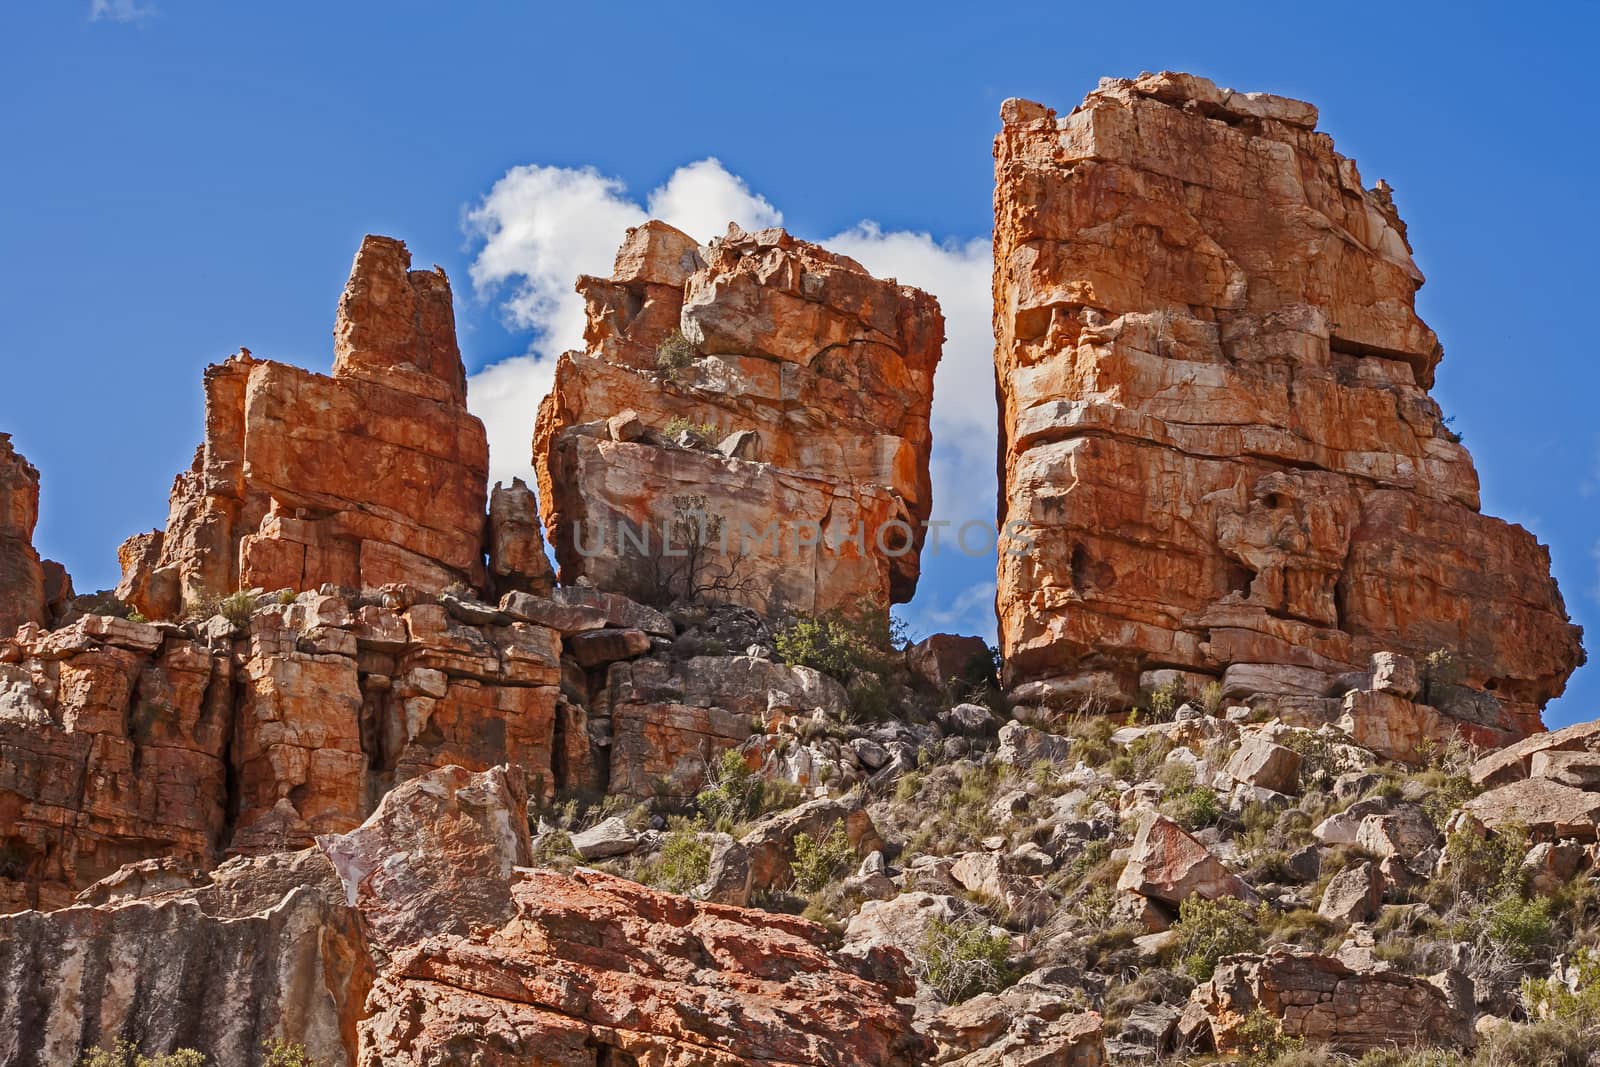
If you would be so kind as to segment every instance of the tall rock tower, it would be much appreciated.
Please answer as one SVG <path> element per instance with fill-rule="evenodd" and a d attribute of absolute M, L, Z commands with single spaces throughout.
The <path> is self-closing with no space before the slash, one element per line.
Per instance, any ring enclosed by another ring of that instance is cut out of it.
<path fill-rule="evenodd" d="M 1451 684 L 1429 697 L 1442 715 L 1486 742 L 1529 733 L 1583 655 L 1540 544 L 1524 529 L 1481 514 L 1474 464 L 1428 394 L 1443 349 L 1413 306 L 1422 279 L 1387 185 L 1366 188 L 1353 161 L 1337 154 L 1312 105 L 1265 94 L 1238 93 L 1186 74 L 1107 80 L 1067 117 L 1021 99 L 1004 104 L 996 157 L 994 296 L 997 382 L 1002 410 L 1002 520 L 1028 524 L 1032 551 L 1002 557 L 998 578 L 1000 633 L 1012 694 L 1025 705 L 1126 707 L 1167 668 L 1194 687 L 1215 679 L 1230 697 L 1325 719 L 1379 650 L 1451 661 Z"/>

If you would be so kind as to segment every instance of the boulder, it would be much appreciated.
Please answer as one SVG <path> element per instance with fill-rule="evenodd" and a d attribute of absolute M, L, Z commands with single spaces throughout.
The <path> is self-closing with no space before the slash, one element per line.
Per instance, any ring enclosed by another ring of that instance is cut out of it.
<path fill-rule="evenodd" d="M 1586 842 L 1596 840 L 1596 825 L 1600 818 L 1600 793 L 1592 793 L 1551 780 L 1534 778 L 1517 780 L 1490 790 L 1470 800 L 1463 809 L 1491 832 L 1506 826 L 1523 826 L 1537 839 L 1571 838 Z"/>
<path fill-rule="evenodd" d="M 1542 752 L 1600 752 L 1600 719 L 1570 726 L 1548 733 L 1538 733 L 1486 755 L 1474 763 L 1470 773 L 1473 783 L 1481 787 L 1498 786 L 1530 775 L 1534 756 Z"/>
<path fill-rule="evenodd" d="M 1584 658 L 1543 547 L 1525 529 L 1482 514 L 1474 463 L 1429 393 L 1443 348 L 1415 311 L 1421 276 L 1390 189 L 1365 186 L 1355 164 L 1314 127 L 1314 106 L 1223 89 L 1198 76 L 1167 73 L 1104 81 L 1068 114 L 1020 99 L 1004 102 L 995 150 L 995 358 L 1002 416 L 1001 527 L 1019 523 L 1026 551 L 1000 554 L 997 602 L 1007 684 L 1015 701 L 1095 678 L 1096 706 L 1116 710 L 1137 700 L 1136 682 L 1147 664 L 1218 677 L 1237 702 L 1334 699 L 1383 652 L 1418 660 L 1441 647 L 1454 651 L 1465 698 L 1389 725 L 1414 726 L 1439 743 L 1460 732 L 1479 744 L 1501 744 L 1540 729 L 1540 710 Z M 1373 672 L 1371 691 L 1406 702 L 1414 685 L 1394 661 Z"/>
<path fill-rule="evenodd" d="M 1343 924 L 1369 922 L 1376 918 L 1383 901 L 1383 885 L 1376 864 L 1364 861 L 1343 869 L 1329 881 L 1318 907 L 1318 914 L 1324 918 Z"/>
<path fill-rule="evenodd" d="M 939 692 L 950 692 L 956 685 L 980 683 L 993 677 L 993 666 L 988 645 L 979 637 L 939 633 L 909 645 L 905 651 L 907 665 L 916 676 Z"/>
<path fill-rule="evenodd" d="M 995 757 L 997 761 L 1015 767 L 1026 769 L 1039 760 L 1058 762 L 1065 760 L 1071 748 L 1070 739 L 1046 732 L 1018 721 L 1008 721 L 999 730 L 999 745 Z"/>
<path fill-rule="evenodd" d="M 1301 758 L 1298 752 L 1273 742 L 1261 733 L 1245 734 L 1239 748 L 1230 759 L 1225 772 L 1239 782 L 1280 793 L 1298 793 Z"/>
<path fill-rule="evenodd" d="M 546 549 L 534 494 L 520 478 L 514 478 L 509 488 L 496 483 L 490 492 L 486 539 L 488 577 L 496 593 L 503 596 L 512 591 L 548 595 L 554 587 L 554 574 Z"/>
<path fill-rule="evenodd" d="M 1250 887 L 1230 871 L 1200 842 L 1167 817 L 1151 812 L 1142 821 L 1130 851 L 1128 861 L 1117 883 L 1118 890 L 1176 907 L 1193 895 L 1212 901 L 1224 897 L 1234 897 L 1253 903 L 1259 899 Z"/>
<path fill-rule="evenodd" d="M 621 817 L 614 816 L 603 820 L 591 828 L 569 835 L 573 849 L 584 860 L 604 859 L 629 854 L 639 846 L 639 835 L 633 831 Z"/>

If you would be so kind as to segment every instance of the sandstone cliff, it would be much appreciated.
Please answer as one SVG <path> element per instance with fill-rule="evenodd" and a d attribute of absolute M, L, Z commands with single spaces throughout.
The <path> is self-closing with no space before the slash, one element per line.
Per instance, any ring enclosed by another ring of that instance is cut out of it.
<path fill-rule="evenodd" d="M 0 634 L 8 634 L 26 622 L 43 623 L 47 621 L 44 570 L 32 541 L 39 509 L 39 476 L 37 470 L 13 449 L 9 434 L 0 433 Z"/>
<path fill-rule="evenodd" d="M 488 454 L 484 428 L 465 407 L 465 374 L 456 345 L 450 287 L 442 271 L 410 271 L 410 254 L 399 240 L 370 236 L 362 242 L 338 308 L 332 378 L 251 356 L 247 349 L 205 372 L 205 439 L 190 469 L 175 480 L 166 530 L 133 538 L 119 552 L 125 572 L 117 595 L 151 618 L 167 618 L 243 588 L 313 590 L 326 582 L 354 590 L 402 582 L 429 589 L 485 585 L 483 552 Z"/>
<path fill-rule="evenodd" d="M 1450 653 L 1458 670 L 1444 715 L 1487 743 L 1538 730 L 1540 710 L 1584 657 L 1541 547 L 1527 531 L 1481 514 L 1474 465 L 1427 392 L 1443 349 L 1413 307 L 1422 278 L 1387 186 L 1364 187 L 1355 165 L 1315 130 L 1316 108 L 1294 100 L 1220 89 L 1200 77 L 1166 74 L 1107 80 L 1067 117 L 1021 99 L 1004 104 L 996 160 L 994 292 L 997 378 L 1002 406 L 1002 520 L 1027 523 L 1034 549 L 1000 560 L 1000 635 L 1012 692 L 1026 704 L 1129 706 L 1157 668 L 1185 670 L 1191 690 L 1216 679 L 1231 697 L 1279 699 L 1316 722 L 1337 717 L 1343 676 L 1368 670 L 1373 652 Z"/>
<path fill-rule="evenodd" d="M 866 599 L 881 605 L 910 599 L 917 582 L 923 527 L 931 506 L 929 414 L 944 325 L 935 299 L 919 290 L 872 278 L 858 263 L 777 230 L 729 234 L 705 247 L 663 223 L 653 221 L 628 232 L 610 279 L 580 278 L 587 307 L 586 350 L 561 356 L 553 391 L 541 406 L 534 445 L 540 503 L 566 583 L 586 577 L 603 587 L 658 601 L 701 594 L 766 610 L 822 611 Z M 646 547 L 625 540 L 629 532 L 656 538 Z"/>

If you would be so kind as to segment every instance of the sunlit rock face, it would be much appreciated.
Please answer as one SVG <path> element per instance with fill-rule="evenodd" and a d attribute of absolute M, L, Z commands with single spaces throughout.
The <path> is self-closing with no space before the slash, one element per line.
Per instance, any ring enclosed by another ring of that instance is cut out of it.
<path fill-rule="evenodd" d="M 42 623 L 46 621 L 46 592 L 43 566 L 32 542 L 39 506 L 39 476 L 37 470 L 13 448 L 9 434 L 0 433 L 0 636 L 9 635 L 26 622 Z"/>
<path fill-rule="evenodd" d="M 1107 80 L 1068 116 L 1024 100 L 1007 101 L 996 146 L 995 305 L 997 379 L 1002 409 L 1002 520 L 1027 524 L 1032 549 L 1000 558 L 998 605 L 1009 686 L 1022 703 L 1128 705 L 1152 669 L 1177 668 L 1221 682 L 1233 699 L 1273 698 L 1314 718 L 1336 718 L 1349 675 L 1368 670 L 1373 652 L 1452 653 L 1454 677 L 1439 728 L 1495 742 L 1540 728 L 1540 710 L 1583 659 L 1578 628 L 1570 624 L 1544 548 L 1524 529 L 1481 514 L 1474 464 L 1428 394 L 1443 349 L 1413 307 L 1422 279 L 1387 184 L 1366 187 L 1353 161 L 1338 154 L 1309 103 L 1226 90 L 1193 75 L 1165 74 Z"/>
<path fill-rule="evenodd" d="M 484 427 L 466 408 L 465 372 L 456 343 L 450 285 L 441 270 L 412 270 L 406 245 L 392 238 L 367 236 L 358 252 L 338 308 L 332 378 L 241 352 L 205 371 L 205 438 L 192 467 L 175 481 L 166 529 L 123 545 L 120 596 L 151 618 L 171 617 L 212 597 L 251 588 L 312 590 L 326 583 L 359 590 L 396 582 L 436 591 L 458 583 L 482 588 L 488 453 Z"/>
<path fill-rule="evenodd" d="M 540 408 L 534 447 L 540 505 L 566 584 L 581 578 L 653 602 L 707 595 L 763 610 L 817 611 L 867 600 L 883 605 L 908 600 L 916 588 L 923 531 L 931 506 L 929 463 L 932 385 L 944 335 L 937 301 L 919 290 L 874 278 L 854 261 L 775 230 L 730 233 L 706 247 L 664 223 L 653 221 L 627 232 L 612 277 L 579 279 L 587 307 L 586 348 L 560 357 L 553 391 Z"/>

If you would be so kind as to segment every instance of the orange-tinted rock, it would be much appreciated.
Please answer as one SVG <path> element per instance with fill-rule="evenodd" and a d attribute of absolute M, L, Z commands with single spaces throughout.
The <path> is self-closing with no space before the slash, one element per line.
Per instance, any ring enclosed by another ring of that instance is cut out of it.
<path fill-rule="evenodd" d="M 9 434 L 0 433 L 0 636 L 9 636 L 23 623 L 47 623 L 45 584 L 42 564 L 32 542 L 39 506 L 39 476 L 37 470 L 13 449 Z"/>
<path fill-rule="evenodd" d="M 404 590 L 384 593 L 394 608 L 313 593 L 258 608 L 242 629 L 218 616 L 185 629 L 90 615 L 52 633 L 25 626 L 0 669 L 0 908 L 57 906 L 125 863 L 165 857 L 205 870 L 224 854 L 255 854 L 305 846 L 316 834 L 349 831 L 398 783 L 450 764 L 477 770 L 510 763 L 542 800 L 564 784 L 591 786 L 594 770 L 583 709 L 559 706 L 560 638 L 552 629 L 498 618 L 478 626 L 451 619 L 437 602 L 407 604 Z"/>
<path fill-rule="evenodd" d="M 611 279 L 585 277 L 578 283 L 587 303 L 586 350 L 560 357 L 553 391 L 540 408 L 534 447 L 541 509 L 566 583 L 585 575 L 598 585 L 650 601 L 705 594 L 763 609 L 825 610 L 867 598 L 882 604 L 909 599 L 916 585 L 922 526 L 932 504 L 928 468 L 933 373 L 940 356 L 944 321 L 932 296 L 872 277 L 856 262 L 775 230 L 730 234 L 705 248 L 661 222 L 629 230 Z"/>
<path fill-rule="evenodd" d="M 1460 700 L 1438 708 L 1442 735 L 1462 724 L 1478 740 L 1502 740 L 1539 729 L 1539 712 L 1584 656 L 1550 572 L 1548 554 L 1526 531 L 1480 514 L 1473 463 L 1427 393 L 1442 349 L 1413 307 L 1421 277 L 1386 185 L 1365 189 L 1353 162 L 1335 152 L 1309 104 L 1221 89 L 1198 77 L 1165 74 L 1106 81 L 1067 117 L 1026 101 L 1007 101 L 996 149 L 995 293 L 1004 520 L 1026 524 L 1032 550 L 1001 557 L 998 602 L 1009 686 L 1024 703 L 1133 700 L 1141 671 L 1173 667 L 1229 679 L 1229 696 L 1338 696 L 1343 675 L 1363 670 L 1373 653 L 1452 651 L 1463 672 Z"/>
<path fill-rule="evenodd" d="M 507 488 L 497 483 L 490 492 L 488 525 L 486 531 L 486 547 L 489 577 L 497 594 L 503 596 L 511 592 L 532 593 L 547 597 L 554 587 L 555 577 L 546 549 L 534 494 L 519 477 Z"/>
<path fill-rule="evenodd" d="M 434 590 L 458 583 L 481 587 L 488 448 L 482 424 L 465 407 L 465 374 L 455 342 L 448 282 L 440 271 L 409 271 L 409 254 L 399 240 L 370 236 L 364 239 L 339 308 L 334 375 L 330 378 L 241 353 L 205 371 L 206 433 L 193 465 L 174 485 L 168 523 L 153 561 L 148 543 L 125 544 L 121 590 L 146 617 L 165 617 L 241 588 L 312 589 L 326 583 L 357 589 L 401 582 Z"/>

